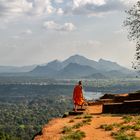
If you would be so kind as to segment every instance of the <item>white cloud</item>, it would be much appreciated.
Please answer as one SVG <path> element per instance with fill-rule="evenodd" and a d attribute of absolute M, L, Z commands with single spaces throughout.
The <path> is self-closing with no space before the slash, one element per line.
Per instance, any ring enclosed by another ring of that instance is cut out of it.
<path fill-rule="evenodd" d="M 46 21 L 45 23 L 44 21 L 43 27 L 49 30 L 62 31 L 66 31 L 70 32 L 75 30 L 76 28 L 74 24 L 72 23 L 65 23 L 62 25 L 59 24 L 53 21 Z"/>
<path fill-rule="evenodd" d="M 47 28 L 45 29 L 58 30 L 60 27 L 60 25 L 59 25 L 53 21 L 46 21 L 45 23 L 44 21 L 43 27 Z"/>
<path fill-rule="evenodd" d="M 126 9 L 127 6 L 130 6 L 137 2 L 137 0 L 0 0 L 0 17 L 12 18 L 25 15 L 36 16 L 41 16 L 53 14 L 61 15 L 68 14 L 72 14 L 77 15 L 81 14 L 91 16 L 91 15 L 95 16 L 102 15 L 100 14 L 104 15 L 104 13 L 108 13 L 112 11 L 118 11 Z"/>
<path fill-rule="evenodd" d="M 73 0 L 73 2 L 74 6 L 73 4 L 74 8 L 80 7 L 88 4 L 91 5 L 89 4 L 95 5 L 99 5 L 97 6 L 104 5 L 105 4 L 105 0 Z"/>
<path fill-rule="evenodd" d="M 63 0 L 55 0 L 56 3 L 63 3 Z"/>
<path fill-rule="evenodd" d="M 53 13 L 55 10 L 55 9 L 52 5 L 51 0 L 36 0 L 32 1 L 32 10 L 30 11 L 31 13 L 36 15 L 49 14 Z"/>
<path fill-rule="evenodd" d="M 59 15 L 63 15 L 64 14 L 64 10 L 63 12 L 62 8 L 58 8 L 60 9 L 57 9 L 56 13 Z"/>
<path fill-rule="evenodd" d="M 110 13 L 110 12 L 117 11 L 121 11 L 119 10 L 124 9 L 124 3 L 122 2 L 119 1 L 121 0 L 73 0 L 73 6 L 72 13 L 75 14 L 85 14 L 89 16 L 93 15 L 94 16 L 99 16 Z"/>
<path fill-rule="evenodd" d="M 65 23 L 63 24 L 65 25 L 61 26 L 61 30 L 66 31 L 72 31 L 76 29 L 75 25 L 72 23 Z"/>
<path fill-rule="evenodd" d="M 11 17 L 24 15 L 28 14 L 35 15 L 44 15 L 49 14 L 56 13 L 59 15 L 61 15 L 65 12 L 66 13 L 81 14 L 96 15 L 96 13 L 101 13 L 115 10 L 119 10 L 129 5 L 129 6 L 137 2 L 137 0 L 65 0 L 67 1 L 61 0 L 0 0 L 0 16 L 7 16 Z M 56 5 L 63 2 L 63 6 L 61 7 L 57 6 Z M 57 4 L 55 5 L 55 3 Z"/>
<path fill-rule="evenodd" d="M 99 16 L 99 17 L 104 15 L 109 14 L 113 12 L 119 11 L 123 11 L 137 2 L 137 0 L 71 0 L 73 1 L 69 2 L 68 3 L 64 10 L 64 13 L 68 14 L 79 15 L 86 15 L 91 17 L 92 16 Z"/>
<path fill-rule="evenodd" d="M 56 10 L 52 5 L 52 0 L 0 0 L 0 17 L 7 17 L 11 18 L 24 15 L 32 15 L 39 16 L 47 14 L 52 14 Z"/>
<path fill-rule="evenodd" d="M 32 9 L 32 3 L 25 0 L 1 0 L 0 3 L 0 16 L 7 17 L 7 16 L 9 17 L 13 17 L 22 15 L 28 12 Z"/>
<path fill-rule="evenodd" d="M 137 2 L 139 0 L 119 0 L 122 2 L 126 5 L 129 6 L 131 6 Z"/>
<path fill-rule="evenodd" d="M 119 5 L 117 4 L 122 5 L 120 4 L 124 5 L 122 4 L 129 5 L 136 3 L 138 0 L 73 0 L 73 7 L 77 8 L 75 7 L 81 7 L 87 5 L 93 5 L 97 6 L 108 5 L 111 3 L 113 3 L 110 5 L 115 4 Z"/>

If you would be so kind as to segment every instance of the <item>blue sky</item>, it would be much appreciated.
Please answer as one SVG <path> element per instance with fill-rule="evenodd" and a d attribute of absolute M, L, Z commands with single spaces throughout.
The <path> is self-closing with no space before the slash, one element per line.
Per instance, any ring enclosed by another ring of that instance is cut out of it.
<path fill-rule="evenodd" d="M 127 39 L 127 33 L 126 29 L 122 26 L 125 19 L 126 15 L 124 11 L 132 6 L 138 0 L 0 0 L 0 5 L 0 65 L 12 65 L 17 66 L 37 64 L 41 64 L 46 63 L 54 59 L 63 60 L 74 54 L 79 54 L 91 59 L 98 61 L 101 58 L 108 60 L 115 61 L 122 65 L 130 68 L 135 52 L 135 43 L 131 42 Z"/>

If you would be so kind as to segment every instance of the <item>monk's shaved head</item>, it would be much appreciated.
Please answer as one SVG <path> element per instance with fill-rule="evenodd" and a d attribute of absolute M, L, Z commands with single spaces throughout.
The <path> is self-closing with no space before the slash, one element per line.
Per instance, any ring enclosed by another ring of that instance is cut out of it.
<path fill-rule="evenodd" d="M 79 81 L 78 84 L 81 85 L 82 85 L 82 81 Z"/>

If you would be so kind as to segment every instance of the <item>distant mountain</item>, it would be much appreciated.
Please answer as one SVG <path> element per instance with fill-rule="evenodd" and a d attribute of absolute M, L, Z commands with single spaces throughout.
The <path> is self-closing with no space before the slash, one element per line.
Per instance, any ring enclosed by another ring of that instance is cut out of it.
<path fill-rule="evenodd" d="M 14 73 L 25 72 L 29 72 L 35 68 L 37 66 L 35 65 L 32 65 L 28 66 L 20 66 L 22 67 L 14 66 L 0 66 L 0 73 Z"/>
<path fill-rule="evenodd" d="M 91 60 L 79 55 L 75 55 L 70 57 L 69 58 L 62 62 L 62 63 L 64 67 L 71 63 L 75 63 L 81 65 L 85 65 L 98 69 L 100 69 L 99 66 L 98 62 L 97 62 L 93 60 Z"/>
<path fill-rule="evenodd" d="M 98 61 L 91 60 L 79 55 L 74 55 L 65 60 L 61 62 L 62 61 L 55 60 L 51 62 L 44 66 L 38 66 L 30 72 L 30 74 L 37 75 L 42 75 L 46 76 L 50 78 L 89 78 L 96 78 L 100 79 L 109 78 L 114 78 L 135 77 L 135 73 L 133 71 L 121 66 L 115 62 L 107 61 L 108 60 L 101 59 L 97 62 Z"/>
<path fill-rule="evenodd" d="M 98 62 L 99 66 L 100 64 L 100 69 L 101 67 L 104 72 L 104 70 L 107 71 L 114 71 L 112 70 L 120 71 L 126 73 L 131 73 L 132 71 L 122 66 L 121 66 L 115 62 L 108 61 L 103 59 L 100 59 Z"/>
<path fill-rule="evenodd" d="M 115 62 L 112 62 L 107 60 L 101 59 L 98 61 L 91 60 L 86 58 L 86 57 L 78 55 L 74 55 L 70 57 L 63 61 L 55 60 L 48 63 L 44 65 L 36 65 L 19 67 L 9 66 L 0 66 L 0 75 L 5 76 L 41 76 L 49 78 L 78 78 L 97 79 L 116 78 L 129 78 L 136 77 L 136 73 L 133 71 L 121 66 Z"/>
<path fill-rule="evenodd" d="M 85 79 L 108 79 L 109 77 L 104 75 L 100 73 L 96 73 L 88 76 L 82 77 Z"/>
<path fill-rule="evenodd" d="M 69 58 L 62 62 L 63 67 L 64 67 L 70 63 L 76 63 L 82 65 L 86 65 L 94 68 L 101 71 L 107 71 L 118 70 L 123 71 L 124 69 L 125 73 L 127 69 L 127 71 L 131 71 L 130 70 L 122 66 L 121 66 L 115 62 L 112 62 L 107 60 L 101 59 L 97 62 L 98 61 L 91 60 L 79 55 L 75 55 L 70 57 Z"/>
<path fill-rule="evenodd" d="M 89 66 L 84 65 L 80 65 L 76 63 L 71 63 L 69 64 L 60 71 L 59 72 L 58 74 L 57 72 L 58 77 L 69 78 L 78 78 L 88 75 L 98 72 L 97 70 Z"/>
<path fill-rule="evenodd" d="M 47 67 L 51 69 L 57 70 L 58 71 L 63 68 L 63 63 L 59 62 L 61 61 L 55 60 L 47 64 Z"/>
<path fill-rule="evenodd" d="M 29 72 L 32 76 L 33 75 L 40 76 L 38 75 L 43 76 L 43 75 L 46 76 L 52 77 L 56 72 L 57 74 L 57 70 L 53 68 L 52 68 L 47 65 L 48 66 L 37 66 L 36 68 Z"/>

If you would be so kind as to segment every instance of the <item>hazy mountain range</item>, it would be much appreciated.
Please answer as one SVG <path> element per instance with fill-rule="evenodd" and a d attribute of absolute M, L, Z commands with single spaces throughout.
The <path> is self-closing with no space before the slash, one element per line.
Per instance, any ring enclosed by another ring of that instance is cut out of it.
<path fill-rule="evenodd" d="M 8 67 L 1 66 L 0 69 L 0 73 L 10 73 L 16 75 L 16 73 L 18 73 L 17 75 L 36 76 L 44 76 L 50 78 L 93 78 L 101 79 L 110 78 L 135 77 L 136 75 L 137 74 L 133 71 L 121 66 L 115 62 L 108 61 L 103 59 L 101 59 L 97 62 L 98 61 L 91 60 L 79 55 L 74 55 L 63 61 L 60 61 L 56 60 L 52 61 L 47 64 L 43 65 L 39 65 L 35 66 L 36 65 L 31 66 L 19 67 Z"/>
<path fill-rule="evenodd" d="M 15 73 L 24 72 L 28 72 L 32 70 L 37 66 L 35 65 L 32 65 L 28 66 L 24 66 L 20 67 L 14 66 L 0 66 L 0 73 Z"/>

